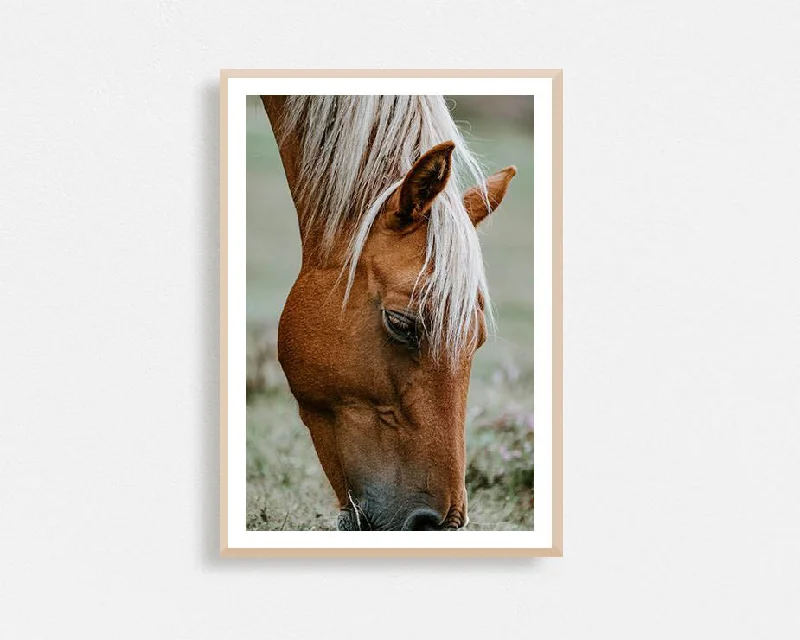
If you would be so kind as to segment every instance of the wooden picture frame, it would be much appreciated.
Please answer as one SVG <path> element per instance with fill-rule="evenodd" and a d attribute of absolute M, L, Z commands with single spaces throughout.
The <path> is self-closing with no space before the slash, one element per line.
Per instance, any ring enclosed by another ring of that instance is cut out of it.
<path fill-rule="evenodd" d="M 220 551 L 224 557 L 411 557 L 446 557 L 563 556 L 563 440 L 562 409 L 563 367 L 562 345 L 563 327 L 562 285 L 563 129 L 562 70 L 513 70 L 222 70 L 220 81 L 220 362 Z M 548 390 L 545 398 L 537 397 L 537 451 L 546 446 L 544 461 L 546 493 L 539 493 L 537 473 L 537 515 L 546 508 L 546 530 L 534 528 L 532 532 L 466 531 L 443 537 L 431 532 L 246 531 L 242 488 L 245 482 L 243 409 L 245 392 L 243 337 L 244 329 L 242 239 L 246 181 L 242 155 L 247 136 L 243 123 L 246 96 L 327 93 L 359 93 L 356 86 L 384 94 L 427 93 L 455 94 L 451 87 L 469 87 L 468 80 L 488 95 L 516 92 L 534 96 L 537 112 L 547 118 L 543 127 L 537 118 L 534 154 L 537 159 L 537 199 L 534 207 L 534 224 L 540 219 L 548 237 L 535 247 L 546 260 L 541 270 L 547 273 L 546 298 L 540 307 L 548 310 L 541 323 L 547 333 L 547 352 L 537 370 L 537 384 Z M 540 405 L 549 424 L 542 426 L 538 420 Z M 547 209 L 537 210 L 539 194 Z M 540 428 L 545 434 L 542 444 L 539 439 Z M 408 90 L 418 85 L 425 90 Z"/>

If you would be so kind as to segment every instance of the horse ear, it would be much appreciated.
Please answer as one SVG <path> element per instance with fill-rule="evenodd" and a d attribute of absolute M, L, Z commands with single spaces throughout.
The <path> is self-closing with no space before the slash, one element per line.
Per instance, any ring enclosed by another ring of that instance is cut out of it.
<path fill-rule="evenodd" d="M 399 208 L 389 223 L 390 228 L 401 230 L 407 229 L 424 219 L 434 200 L 446 185 L 451 173 L 451 167 L 452 155 L 455 145 L 451 140 L 435 146 L 418 159 L 403 181 L 400 187 Z"/>
<path fill-rule="evenodd" d="M 464 194 L 464 205 L 475 227 L 497 208 L 502 201 L 507 191 L 510 182 L 516 174 L 516 169 L 513 165 L 495 173 L 486 180 L 486 189 L 488 197 L 488 204 L 480 187 L 472 187 Z"/>

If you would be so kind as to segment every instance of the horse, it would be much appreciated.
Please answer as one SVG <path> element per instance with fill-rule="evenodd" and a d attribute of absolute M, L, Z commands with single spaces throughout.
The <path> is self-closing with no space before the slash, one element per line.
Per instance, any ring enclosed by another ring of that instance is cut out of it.
<path fill-rule="evenodd" d="M 517 169 L 511 165 L 486 178 L 478 160 L 468 148 L 442 96 L 261 95 L 277 144 L 298 219 L 302 248 L 301 270 L 287 297 L 278 325 L 278 357 L 321 465 L 338 501 L 337 530 L 457 530 L 468 524 L 465 478 L 465 429 L 467 394 L 473 356 L 492 329 L 491 304 L 476 227 L 499 206 Z"/>

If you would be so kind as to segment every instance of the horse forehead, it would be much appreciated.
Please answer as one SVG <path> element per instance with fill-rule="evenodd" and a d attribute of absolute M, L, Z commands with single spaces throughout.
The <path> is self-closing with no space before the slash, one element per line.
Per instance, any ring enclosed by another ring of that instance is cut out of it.
<path fill-rule="evenodd" d="M 420 275 L 425 265 L 427 248 L 427 233 L 426 224 L 422 226 L 413 232 L 402 236 L 395 234 L 386 234 L 376 246 L 371 261 L 374 270 L 383 284 L 401 288 L 408 288 L 410 293 L 414 286 L 422 283 Z"/>

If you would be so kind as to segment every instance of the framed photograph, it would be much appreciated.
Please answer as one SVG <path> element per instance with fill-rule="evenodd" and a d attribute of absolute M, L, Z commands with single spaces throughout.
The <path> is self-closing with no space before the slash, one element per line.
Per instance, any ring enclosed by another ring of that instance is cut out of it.
<path fill-rule="evenodd" d="M 223 556 L 562 556 L 562 75 L 560 70 L 354 71 L 226 70 L 221 73 L 221 344 L 220 537 Z"/>

